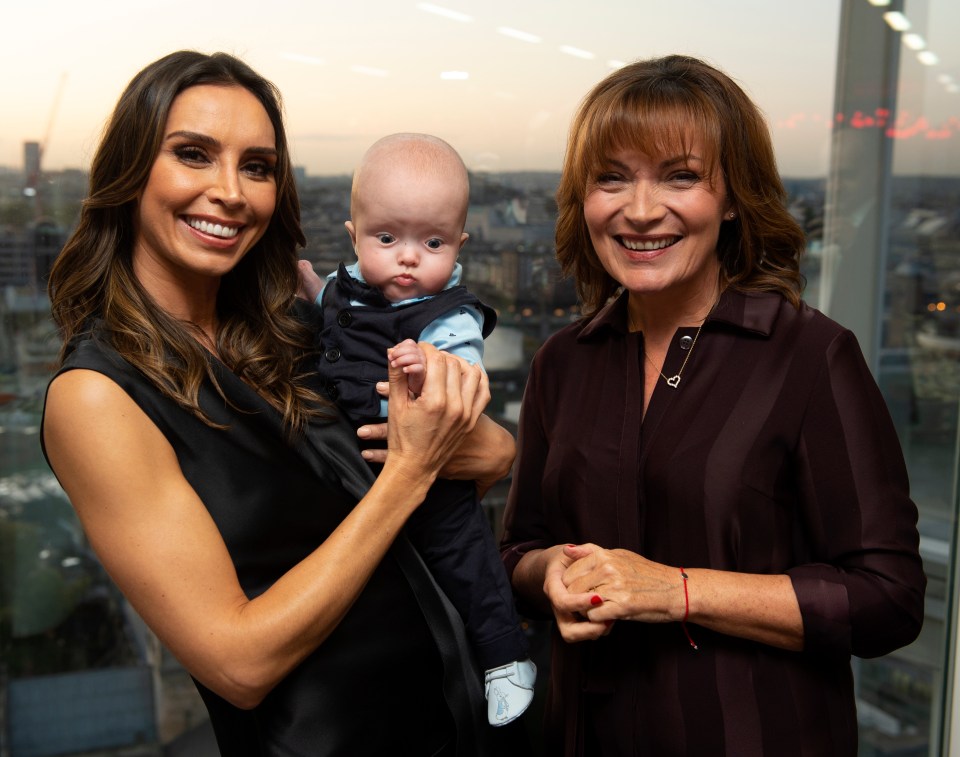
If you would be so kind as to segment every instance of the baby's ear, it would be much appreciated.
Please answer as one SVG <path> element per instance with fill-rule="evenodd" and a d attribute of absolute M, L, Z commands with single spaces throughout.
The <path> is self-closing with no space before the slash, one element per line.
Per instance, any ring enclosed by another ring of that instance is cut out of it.
<path fill-rule="evenodd" d="M 462 232 L 461 235 L 460 242 L 458 250 L 462 249 L 465 244 L 469 238 L 469 234 L 466 232 Z"/>
<path fill-rule="evenodd" d="M 352 245 L 356 248 L 356 230 L 354 225 L 351 220 L 347 220 L 344 224 L 347 231 L 350 237 Z"/>

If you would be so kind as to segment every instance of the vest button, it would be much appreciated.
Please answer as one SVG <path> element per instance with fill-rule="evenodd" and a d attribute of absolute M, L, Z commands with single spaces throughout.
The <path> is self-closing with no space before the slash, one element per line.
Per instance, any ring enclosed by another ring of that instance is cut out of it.
<path fill-rule="evenodd" d="M 693 339 L 689 336 L 683 336 L 679 342 L 680 348 L 683 350 L 689 350 L 693 343 Z"/>
<path fill-rule="evenodd" d="M 337 320 L 338 325 L 342 327 L 348 327 L 352 322 L 353 318 L 351 313 L 347 310 L 343 310 L 338 313 Z"/>
<path fill-rule="evenodd" d="M 325 359 L 329 362 L 335 362 L 339 360 L 341 356 L 340 350 L 336 348 L 331 348 L 326 350 L 324 354 Z"/>

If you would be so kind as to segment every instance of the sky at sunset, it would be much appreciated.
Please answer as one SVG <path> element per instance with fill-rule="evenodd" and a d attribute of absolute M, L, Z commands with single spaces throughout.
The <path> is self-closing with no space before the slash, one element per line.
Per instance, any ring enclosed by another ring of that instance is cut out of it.
<path fill-rule="evenodd" d="M 0 56 L 0 166 L 22 167 L 23 141 L 45 141 L 44 168 L 87 167 L 105 119 L 128 80 L 145 64 L 175 49 L 224 50 L 242 58 L 282 90 L 295 162 L 312 174 L 349 173 L 366 147 L 381 135 L 397 131 L 427 131 L 451 141 L 472 170 L 557 170 L 570 118 L 580 98 L 618 62 L 676 52 L 699 56 L 727 71 L 745 87 L 768 116 L 783 174 L 815 177 L 826 172 L 833 105 L 840 0 L 732 0 L 723 3 L 712 0 L 594 0 L 451 0 L 431 4 L 405 0 L 285 0 L 218 3 L 93 0 L 39 0 L 4 4 Z M 954 49 L 959 23 L 926 18 L 928 43 Z M 932 8 L 960 3 L 933 0 L 923 6 Z"/>

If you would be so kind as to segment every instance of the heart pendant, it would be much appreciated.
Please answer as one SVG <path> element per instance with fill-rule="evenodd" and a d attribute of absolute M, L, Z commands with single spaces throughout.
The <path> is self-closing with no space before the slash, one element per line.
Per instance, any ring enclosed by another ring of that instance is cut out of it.
<path fill-rule="evenodd" d="M 673 377 L 666 379 L 667 384 L 672 388 L 677 388 L 680 382 L 680 376 L 678 375 L 673 376 Z"/>

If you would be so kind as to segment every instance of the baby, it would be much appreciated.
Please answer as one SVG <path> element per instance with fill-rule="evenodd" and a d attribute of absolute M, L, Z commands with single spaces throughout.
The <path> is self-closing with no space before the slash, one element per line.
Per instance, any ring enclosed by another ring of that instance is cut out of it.
<path fill-rule="evenodd" d="M 388 348 L 396 346 L 392 359 L 407 373 L 410 390 L 417 393 L 422 386 L 424 361 L 416 342 L 425 341 L 481 366 L 484 339 L 494 328 L 497 315 L 459 283 L 463 271 L 456 259 L 468 236 L 464 231 L 469 197 L 468 173 L 456 150 L 439 138 L 421 134 L 395 134 L 379 140 L 367 151 L 354 175 L 351 197 L 351 219 L 345 223 L 358 260 L 320 280 L 308 261 L 300 261 L 300 295 L 321 305 L 324 311 L 323 352 L 318 369 L 333 400 L 357 425 L 387 416 L 387 402 L 377 394 L 375 384 L 386 379 Z M 517 718 L 532 702 L 536 670 L 514 608 L 512 592 L 473 482 L 438 480 L 409 524 L 409 534 L 439 583 L 462 616 L 479 662 L 484 669 L 489 722 L 496 727 Z"/>

